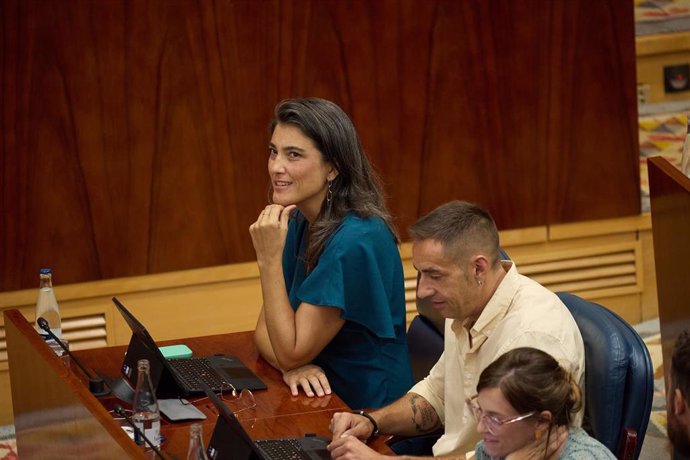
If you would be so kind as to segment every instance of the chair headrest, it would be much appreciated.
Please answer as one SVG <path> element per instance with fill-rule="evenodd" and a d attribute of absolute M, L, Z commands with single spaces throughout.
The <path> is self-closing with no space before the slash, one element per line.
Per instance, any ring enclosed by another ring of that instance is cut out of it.
<path fill-rule="evenodd" d="M 653 394 L 653 374 L 649 354 L 642 340 L 632 327 L 616 314 L 602 306 L 568 293 L 557 293 L 575 319 L 583 339 L 585 350 L 585 412 L 594 436 L 611 450 L 616 451 L 624 428 L 635 428 L 638 433 L 640 446 L 647 426 Z"/>

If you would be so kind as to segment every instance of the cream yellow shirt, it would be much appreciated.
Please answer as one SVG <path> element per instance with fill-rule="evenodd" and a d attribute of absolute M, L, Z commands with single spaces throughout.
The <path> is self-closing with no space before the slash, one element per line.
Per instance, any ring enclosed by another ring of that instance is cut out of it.
<path fill-rule="evenodd" d="M 549 353 L 583 385 L 585 364 L 583 342 L 577 325 L 566 307 L 554 293 L 519 273 L 512 262 L 504 261 L 503 266 L 507 273 L 473 327 L 468 331 L 461 320 L 446 320 L 444 352 L 427 377 L 415 385 L 410 391 L 424 397 L 435 409 L 445 427 L 445 432 L 433 447 L 434 456 L 472 451 L 480 437 L 476 430 L 476 421 L 466 407 L 465 400 L 475 394 L 479 375 L 490 363 L 509 350 L 520 347 L 533 347 Z M 579 427 L 582 419 L 582 410 L 575 421 Z"/>

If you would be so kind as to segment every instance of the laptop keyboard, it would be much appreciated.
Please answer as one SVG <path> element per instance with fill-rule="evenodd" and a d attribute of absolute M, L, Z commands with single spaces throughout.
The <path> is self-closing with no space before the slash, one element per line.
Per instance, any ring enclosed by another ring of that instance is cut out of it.
<path fill-rule="evenodd" d="M 266 457 L 272 460 L 309 460 L 311 458 L 301 447 L 296 439 L 265 439 L 261 440 L 256 440 L 255 443 L 262 451 Z M 324 458 L 330 458 L 330 454 L 329 456 Z"/>
<path fill-rule="evenodd" d="M 185 391 L 192 392 L 204 392 L 198 382 L 202 381 L 215 392 L 228 391 L 228 385 L 225 381 L 210 364 L 209 360 L 203 357 L 190 357 L 192 358 L 172 359 L 168 360 L 180 379 Z"/>

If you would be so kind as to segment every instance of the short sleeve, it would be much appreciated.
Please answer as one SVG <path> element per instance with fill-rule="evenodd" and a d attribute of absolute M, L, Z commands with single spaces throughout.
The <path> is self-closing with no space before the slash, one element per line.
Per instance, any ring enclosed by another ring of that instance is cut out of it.
<path fill-rule="evenodd" d="M 383 338 L 396 338 L 394 325 L 400 323 L 399 315 L 404 315 L 396 305 L 404 301 L 404 290 L 399 288 L 402 281 L 402 267 L 398 250 L 391 233 L 379 218 L 361 219 L 354 216 L 348 216 L 328 242 L 319 258 L 317 265 L 306 277 L 296 294 L 301 301 L 316 305 L 336 307 L 343 310 L 342 316 L 345 320 L 355 322 L 364 326 L 377 336 Z"/>

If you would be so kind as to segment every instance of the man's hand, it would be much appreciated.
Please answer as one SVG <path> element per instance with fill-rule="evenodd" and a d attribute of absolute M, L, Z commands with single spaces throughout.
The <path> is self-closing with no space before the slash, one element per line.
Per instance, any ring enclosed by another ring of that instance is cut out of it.
<path fill-rule="evenodd" d="M 387 457 L 378 453 L 367 446 L 360 440 L 354 436 L 346 435 L 338 438 L 334 438 L 332 442 L 327 447 L 333 459 L 345 460 L 368 459 L 383 459 Z"/>
<path fill-rule="evenodd" d="M 370 420 L 363 416 L 356 414 L 345 412 L 338 412 L 333 415 L 330 423 L 329 428 L 333 435 L 332 438 L 334 442 L 340 438 L 349 436 L 357 438 L 363 441 L 369 439 L 374 429 L 374 428 Z"/>
<path fill-rule="evenodd" d="M 298 396 L 300 386 L 308 397 L 313 397 L 316 395 L 320 397 L 331 394 L 331 387 L 324 371 L 318 366 L 312 364 L 309 364 L 287 371 L 283 373 L 283 380 L 290 388 L 293 396 Z"/>

